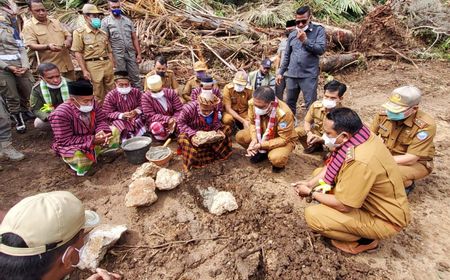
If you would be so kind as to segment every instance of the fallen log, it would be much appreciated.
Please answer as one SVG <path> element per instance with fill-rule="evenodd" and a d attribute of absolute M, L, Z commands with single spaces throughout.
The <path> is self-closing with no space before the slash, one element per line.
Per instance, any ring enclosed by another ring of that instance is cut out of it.
<path fill-rule="evenodd" d="M 351 65 L 355 65 L 357 64 L 364 63 L 365 59 L 363 55 L 358 52 L 354 52 L 356 53 L 337 54 L 321 57 L 320 63 L 320 67 L 322 72 L 332 72 L 336 71 L 341 70 Z"/>
<path fill-rule="evenodd" d="M 324 24 L 320 23 L 315 23 L 324 27 L 327 37 L 329 48 L 333 48 L 333 45 L 338 47 L 341 49 L 345 50 L 349 50 L 354 41 L 355 37 L 352 31 L 350 30 L 337 27 Z"/>

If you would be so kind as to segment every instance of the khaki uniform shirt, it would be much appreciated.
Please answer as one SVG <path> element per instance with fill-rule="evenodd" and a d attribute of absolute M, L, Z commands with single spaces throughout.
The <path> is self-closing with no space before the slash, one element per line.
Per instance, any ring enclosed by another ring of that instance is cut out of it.
<path fill-rule="evenodd" d="M 96 58 L 109 58 L 107 54 L 111 53 L 111 48 L 108 41 L 108 37 L 106 33 L 102 30 L 98 30 L 95 33 L 89 26 L 85 25 L 85 26 L 74 31 L 73 36 L 73 41 L 71 50 L 75 52 L 80 52 L 85 60 Z"/>
<path fill-rule="evenodd" d="M 433 118 L 425 112 L 418 110 L 416 114 L 409 117 L 402 121 L 390 121 L 385 113 L 379 113 L 372 124 L 371 129 L 376 135 L 379 135 L 390 152 L 394 155 L 403 155 L 407 153 L 418 156 L 422 160 L 428 161 L 433 159 L 435 152 L 435 147 L 433 141 L 436 134 L 436 124 Z"/>
<path fill-rule="evenodd" d="M 175 78 L 174 72 L 171 70 L 167 70 L 164 77 L 162 78 L 163 82 L 163 87 L 171 89 L 176 90 L 178 89 L 179 85 L 176 79 Z M 147 79 L 149 76 L 156 75 L 156 71 L 154 69 L 147 74 L 145 78 Z M 147 84 L 145 82 L 144 89 L 147 90 L 148 90 Z"/>
<path fill-rule="evenodd" d="M 345 205 L 358 209 L 360 208 L 369 212 L 373 215 L 381 219 L 401 227 L 405 227 L 410 222 L 410 215 L 409 206 L 399 168 L 393 158 L 380 139 L 372 134 L 367 141 L 360 145 L 350 148 L 347 153 L 346 159 L 335 180 L 336 181 L 335 194 L 336 198 Z"/>
<path fill-rule="evenodd" d="M 109 36 L 109 40 L 111 44 L 112 49 L 115 55 L 122 55 L 126 52 L 130 53 L 133 58 L 135 55 L 135 51 L 132 39 L 132 34 L 135 30 L 133 23 L 128 17 L 122 15 L 118 18 L 115 18 L 112 14 L 102 19 L 102 30 Z"/>
<path fill-rule="evenodd" d="M 66 29 L 65 30 L 59 21 L 55 19 L 49 18 L 46 23 L 41 23 L 33 17 L 31 19 L 25 22 L 23 30 L 24 41 L 26 45 L 35 44 L 43 44 L 41 45 L 54 44 L 63 48 L 61 52 L 53 52 L 49 50 L 42 51 L 38 51 L 39 58 L 41 63 L 44 62 L 52 63 L 58 66 L 58 67 L 61 72 L 66 72 L 74 70 L 74 66 L 71 59 L 69 50 L 63 46 L 67 36 L 71 35 Z"/>
<path fill-rule="evenodd" d="M 7 25 L 3 22 L 0 25 L 0 69 L 4 69 L 10 65 L 19 67 L 28 68 L 30 67 L 28 58 L 27 53 L 24 47 L 20 46 L 16 41 L 13 35 L 14 34 L 14 30 L 11 26 Z"/>
<path fill-rule="evenodd" d="M 249 107 L 248 103 L 252 98 L 253 91 L 249 88 L 245 88 L 243 92 L 239 93 L 234 90 L 234 85 L 233 83 L 229 83 L 224 87 L 223 92 L 223 104 L 226 105 L 230 105 L 233 110 L 240 115 L 245 113 L 248 111 L 248 107 Z"/>
<path fill-rule="evenodd" d="M 274 128 L 274 138 L 267 141 L 261 142 L 261 149 L 266 150 L 271 150 L 276 148 L 286 146 L 289 142 L 295 147 L 295 143 L 298 137 L 294 129 L 294 117 L 292 113 L 287 104 L 282 101 L 279 101 L 276 114 L 276 120 Z M 255 114 L 254 110 L 253 99 L 251 99 L 248 104 L 249 106 L 248 111 L 250 126 L 250 133 L 253 141 L 257 139 L 255 121 Z M 270 117 L 270 111 L 268 115 L 261 116 L 261 134 L 263 135 L 268 125 Z"/>
<path fill-rule="evenodd" d="M 311 132 L 312 132 L 317 135 L 322 136 L 324 132 L 323 127 L 323 123 L 327 113 L 326 108 L 323 106 L 322 101 L 318 100 L 320 101 L 315 101 L 310 107 L 305 117 L 305 122 L 312 124 L 311 127 Z"/>

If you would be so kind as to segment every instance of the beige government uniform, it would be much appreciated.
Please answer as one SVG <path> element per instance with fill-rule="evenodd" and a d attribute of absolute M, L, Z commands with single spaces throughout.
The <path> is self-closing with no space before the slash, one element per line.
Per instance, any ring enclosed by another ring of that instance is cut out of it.
<path fill-rule="evenodd" d="M 46 23 L 42 23 L 33 17 L 31 19 L 25 22 L 23 29 L 23 36 L 26 45 L 37 44 L 45 45 L 54 44 L 62 48 L 61 52 L 54 52 L 50 50 L 38 51 L 40 63 L 52 63 L 57 65 L 62 75 L 63 76 L 71 80 L 76 80 L 74 66 L 71 59 L 69 51 L 64 45 L 67 36 L 72 36 L 61 24 L 57 19 L 48 18 Z"/>
<path fill-rule="evenodd" d="M 393 156 L 399 155 L 410 154 L 420 157 L 419 161 L 411 165 L 399 165 L 403 180 L 403 182 L 420 179 L 430 174 L 433 168 L 433 159 L 435 152 L 435 147 L 433 141 L 436 134 L 436 124 L 433 118 L 428 114 L 420 110 L 415 114 L 410 116 L 402 121 L 390 121 L 385 113 L 379 113 L 374 120 L 372 124 L 371 129 L 375 134 L 380 136 L 386 146 Z"/>
<path fill-rule="evenodd" d="M 73 36 L 73 42 L 71 50 L 75 52 L 80 52 L 84 58 L 88 72 L 90 73 L 94 90 L 94 94 L 99 100 L 103 100 L 107 92 L 114 88 L 114 80 L 113 63 L 108 56 L 111 52 L 111 48 L 108 41 L 108 37 L 106 33 L 100 29 L 93 31 L 87 24 L 85 26 L 74 31 Z"/>
<path fill-rule="evenodd" d="M 314 102 L 310 107 L 305 117 L 305 122 L 311 123 L 311 132 L 321 137 L 324 132 L 323 127 L 323 123 L 326 117 L 327 111 L 323 105 L 321 100 Z M 304 148 L 308 148 L 307 141 L 307 133 L 304 128 L 303 124 L 295 129 L 299 137 L 299 141 Z"/>
<path fill-rule="evenodd" d="M 294 129 L 294 117 L 290 109 L 283 101 L 279 101 L 276 114 L 276 122 L 274 128 L 274 138 L 261 143 L 261 150 L 268 150 L 268 158 L 272 165 L 276 167 L 285 167 L 288 161 L 289 156 L 295 148 L 295 143 L 298 137 Z M 255 114 L 254 110 L 253 99 L 248 102 L 249 108 L 248 107 L 250 128 L 241 130 L 236 135 L 236 141 L 246 149 L 252 141 L 257 139 L 255 121 Z M 270 115 L 270 113 L 261 117 L 261 133 L 263 134 L 268 126 Z"/>
<path fill-rule="evenodd" d="M 248 106 L 249 108 L 248 102 L 252 99 L 253 89 L 246 87 L 243 92 L 235 92 L 233 83 L 229 83 L 224 87 L 223 92 L 223 99 L 224 111 L 226 111 L 226 106 L 230 105 L 232 109 L 244 119 L 248 119 Z M 224 125 L 233 126 L 235 120 L 232 115 L 228 111 L 223 113 L 222 121 Z"/>
<path fill-rule="evenodd" d="M 323 204 L 311 206 L 305 209 L 305 220 L 312 230 L 332 239 L 344 241 L 356 241 L 362 237 L 370 239 L 384 239 L 394 235 L 409 224 L 410 218 L 409 207 L 400 172 L 396 163 L 380 139 L 372 134 L 367 141 L 356 147 L 350 148 L 347 153 L 346 159 L 335 180 L 336 185 L 334 194 L 336 199 L 345 205 L 353 208 L 347 213 L 341 212 Z"/>
<path fill-rule="evenodd" d="M 163 83 L 163 88 L 167 88 L 175 90 L 178 90 L 179 85 L 172 70 L 166 70 L 165 75 L 162 79 Z M 156 71 L 155 70 L 151 70 L 146 76 L 145 79 L 153 75 L 156 75 Z M 147 91 L 148 89 L 147 83 L 144 83 L 144 90 Z"/>

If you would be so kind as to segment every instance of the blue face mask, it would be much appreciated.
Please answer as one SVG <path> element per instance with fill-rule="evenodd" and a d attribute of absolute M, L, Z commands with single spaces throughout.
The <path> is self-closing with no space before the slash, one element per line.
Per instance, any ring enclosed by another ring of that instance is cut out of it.
<path fill-rule="evenodd" d="M 112 9 L 111 11 L 114 16 L 119 16 L 123 13 L 122 12 L 120 8 L 116 9 Z"/>
<path fill-rule="evenodd" d="M 387 113 L 387 118 L 390 120 L 397 121 L 404 120 L 406 118 L 405 113 L 406 112 L 394 113 L 390 111 L 386 111 Z"/>
<path fill-rule="evenodd" d="M 92 18 L 91 20 L 91 24 L 94 29 L 99 29 L 101 26 L 101 20 L 98 18 Z"/>

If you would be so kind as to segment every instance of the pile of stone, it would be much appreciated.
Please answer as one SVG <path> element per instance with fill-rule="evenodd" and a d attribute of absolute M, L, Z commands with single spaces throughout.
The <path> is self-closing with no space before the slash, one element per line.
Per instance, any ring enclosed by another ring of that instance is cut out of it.
<path fill-rule="evenodd" d="M 154 203 L 157 199 L 156 189 L 161 190 L 172 190 L 181 184 L 183 180 L 183 176 L 182 173 L 172 170 L 160 167 L 153 163 L 149 162 L 145 163 L 136 170 L 132 176 L 132 182 L 129 186 L 129 191 L 125 198 L 125 203 L 126 207 L 148 206 Z"/>

